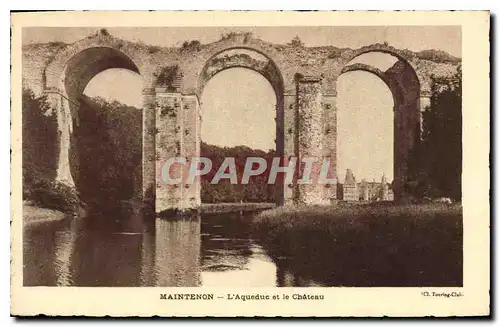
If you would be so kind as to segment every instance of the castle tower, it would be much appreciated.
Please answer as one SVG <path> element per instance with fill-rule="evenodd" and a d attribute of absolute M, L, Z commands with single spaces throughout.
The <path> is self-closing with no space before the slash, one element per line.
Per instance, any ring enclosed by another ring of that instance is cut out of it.
<path fill-rule="evenodd" d="M 380 200 L 383 201 L 387 201 L 388 199 L 388 188 L 387 179 L 385 176 L 385 174 L 384 173 L 381 179 L 380 192 Z"/>
<path fill-rule="evenodd" d="M 358 195 L 357 184 L 354 175 L 350 169 L 347 169 L 345 181 L 343 185 L 343 200 L 346 201 L 358 201 Z"/>

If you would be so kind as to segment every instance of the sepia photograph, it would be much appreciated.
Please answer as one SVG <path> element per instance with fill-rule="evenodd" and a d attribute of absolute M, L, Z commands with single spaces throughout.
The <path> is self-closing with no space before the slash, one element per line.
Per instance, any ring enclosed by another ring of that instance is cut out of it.
<path fill-rule="evenodd" d="M 464 298 L 464 236 L 467 232 L 464 214 L 465 121 L 463 104 L 464 32 L 462 24 L 382 24 L 336 25 L 333 19 L 330 24 L 320 25 L 143 26 L 139 25 L 23 26 L 19 30 L 20 79 L 18 83 L 19 125 L 20 210 L 11 218 L 20 222 L 20 288 L 39 289 L 157 287 L 157 300 L 267 300 L 264 290 L 294 289 L 289 300 L 325 301 L 329 289 L 342 287 L 350 289 L 425 288 L 414 292 L 421 298 L 438 297 L 432 288 L 440 288 L 445 298 Z M 202 289 L 228 288 L 219 294 Z M 252 290 L 245 293 L 231 291 L 231 287 Z"/>

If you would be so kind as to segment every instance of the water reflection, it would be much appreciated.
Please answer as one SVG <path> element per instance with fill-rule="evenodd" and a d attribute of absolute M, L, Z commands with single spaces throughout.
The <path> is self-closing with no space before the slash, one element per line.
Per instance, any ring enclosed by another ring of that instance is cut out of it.
<path fill-rule="evenodd" d="M 275 286 L 279 274 L 275 264 L 252 236 L 250 223 L 252 214 L 216 214 L 178 219 L 157 219 L 149 223 L 134 213 L 129 215 L 105 216 L 96 216 L 78 220 L 26 225 L 24 229 L 23 245 L 24 259 L 24 285 L 29 286 Z"/>
<path fill-rule="evenodd" d="M 275 260 L 277 268 L 276 281 L 276 286 L 281 287 L 320 287 L 329 286 L 322 282 L 306 277 L 299 272 L 293 269 L 290 264 L 291 258 L 279 258 Z M 323 272 L 325 275 L 329 273 L 325 271 Z M 305 265 L 309 264 L 306 261 Z"/>
<path fill-rule="evenodd" d="M 154 286 L 189 286 L 191 287 L 200 285 L 199 267 L 200 249 L 200 218 L 196 217 L 189 219 L 165 220 L 157 219 L 155 223 L 156 227 L 154 265 L 155 269 Z"/>
<path fill-rule="evenodd" d="M 202 256 L 201 260 L 202 282 L 204 286 L 275 286 L 276 266 L 252 236 L 251 227 L 252 213 L 235 213 L 226 215 L 214 214 L 204 216 L 202 222 Z"/>

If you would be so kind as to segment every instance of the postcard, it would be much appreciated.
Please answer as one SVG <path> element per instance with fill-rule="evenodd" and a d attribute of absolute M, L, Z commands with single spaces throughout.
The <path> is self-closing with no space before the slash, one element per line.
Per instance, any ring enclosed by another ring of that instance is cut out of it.
<path fill-rule="evenodd" d="M 490 312 L 490 161 L 489 11 L 411 12 L 69 12 L 12 12 L 12 64 L 11 314 L 16 316 L 217 317 L 413 317 L 488 316 Z"/>

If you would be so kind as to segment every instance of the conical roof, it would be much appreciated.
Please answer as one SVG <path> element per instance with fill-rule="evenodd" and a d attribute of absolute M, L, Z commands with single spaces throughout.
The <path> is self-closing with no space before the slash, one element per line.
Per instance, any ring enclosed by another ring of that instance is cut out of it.
<path fill-rule="evenodd" d="M 351 185 L 355 185 L 356 183 L 355 178 L 351 170 L 349 169 L 348 168 L 346 174 L 345 183 L 343 184 Z"/>

